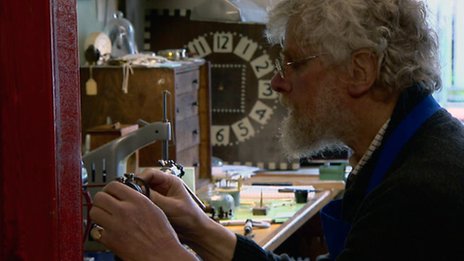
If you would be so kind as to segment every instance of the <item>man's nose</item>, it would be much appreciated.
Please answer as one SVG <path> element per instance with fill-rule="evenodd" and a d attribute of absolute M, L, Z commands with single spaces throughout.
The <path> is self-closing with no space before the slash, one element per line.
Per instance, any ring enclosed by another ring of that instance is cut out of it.
<path fill-rule="evenodd" d="M 279 73 L 275 73 L 271 80 L 271 86 L 274 91 L 281 93 L 288 92 L 291 90 L 291 86 L 287 80 L 283 79 Z"/>

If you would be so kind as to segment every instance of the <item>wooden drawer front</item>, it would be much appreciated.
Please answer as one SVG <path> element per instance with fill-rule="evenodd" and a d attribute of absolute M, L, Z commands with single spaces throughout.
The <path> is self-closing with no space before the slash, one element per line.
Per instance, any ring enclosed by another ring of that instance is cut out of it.
<path fill-rule="evenodd" d="M 200 139 L 199 124 L 198 117 L 191 117 L 180 121 L 176 121 L 175 131 L 176 135 L 176 151 L 181 151 L 185 149 L 199 144 Z"/>
<path fill-rule="evenodd" d="M 195 169 L 195 175 L 197 179 L 200 175 L 200 169 L 199 150 L 199 146 L 195 146 L 179 152 L 177 152 L 177 157 L 176 155 L 177 162 L 186 167 L 194 167 Z"/>
<path fill-rule="evenodd" d="M 176 97 L 176 108 L 175 117 L 176 121 L 178 121 L 194 116 L 198 115 L 198 92 L 196 91 L 191 91 L 193 92 L 184 93 Z"/>
<path fill-rule="evenodd" d="M 180 163 L 181 165 L 191 167 L 198 167 L 199 165 L 199 146 L 194 146 L 181 151 L 178 151 L 176 157 L 176 161 Z"/>
<path fill-rule="evenodd" d="M 194 70 L 183 72 L 176 74 L 175 83 L 175 87 L 176 93 L 177 95 L 183 93 L 188 92 L 197 91 L 199 87 L 199 70 L 197 69 L 198 70 Z"/>

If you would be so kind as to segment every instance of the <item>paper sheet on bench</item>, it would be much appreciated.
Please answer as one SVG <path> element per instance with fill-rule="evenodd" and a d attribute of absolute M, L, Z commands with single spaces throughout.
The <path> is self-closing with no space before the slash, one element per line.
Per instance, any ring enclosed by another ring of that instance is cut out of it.
<path fill-rule="evenodd" d="M 314 190 L 314 187 L 309 185 L 305 186 L 257 186 L 243 185 L 240 194 L 240 198 L 244 200 L 259 200 L 262 190 L 263 198 L 264 200 L 275 199 L 294 199 L 294 193 L 288 192 L 282 193 L 284 192 L 278 192 L 278 189 L 286 188 L 295 189 L 299 189 Z M 308 199 L 314 196 L 314 192 L 310 192 L 308 195 Z"/>

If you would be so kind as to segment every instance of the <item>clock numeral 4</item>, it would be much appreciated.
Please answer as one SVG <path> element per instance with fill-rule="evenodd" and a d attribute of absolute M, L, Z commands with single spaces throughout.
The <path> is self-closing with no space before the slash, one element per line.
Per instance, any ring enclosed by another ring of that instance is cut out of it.
<path fill-rule="evenodd" d="M 261 124 L 263 125 L 266 124 L 271 117 L 273 110 L 268 106 L 262 102 L 258 100 L 255 104 L 249 115 L 249 117 Z"/>

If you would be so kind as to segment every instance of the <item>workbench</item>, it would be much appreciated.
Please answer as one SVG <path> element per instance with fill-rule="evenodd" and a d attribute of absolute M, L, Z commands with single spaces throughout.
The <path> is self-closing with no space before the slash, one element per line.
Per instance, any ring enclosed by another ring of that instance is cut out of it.
<path fill-rule="evenodd" d="M 251 185 L 253 183 L 292 183 L 292 185 L 311 185 L 320 192 L 315 193 L 313 197 L 308 198 L 308 202 L 302 207 L 290 218 L 281 224 L 271 224 L 271 228 L 265 228 L 253 229 L 253 240 L 259 245 L 265 249 L 273 251 L 279 246 L 296 231 L 314 216 L 327 204 L 344 190 L 345 184 L 343 181 L 337 181 L 319 180 L 319 175 L 306 175 L 303 173 L 294 174 L 295 172 L 291 171 L 287 173 L 283 172 L 273 173 L 269 172 L 265 173 L 259 173 L 247 180 L 245 180 L 245 184 Z M 244 226 L 228 226 L 226 227 L 235 233 L 243 235 L 244 231 Z"/>

